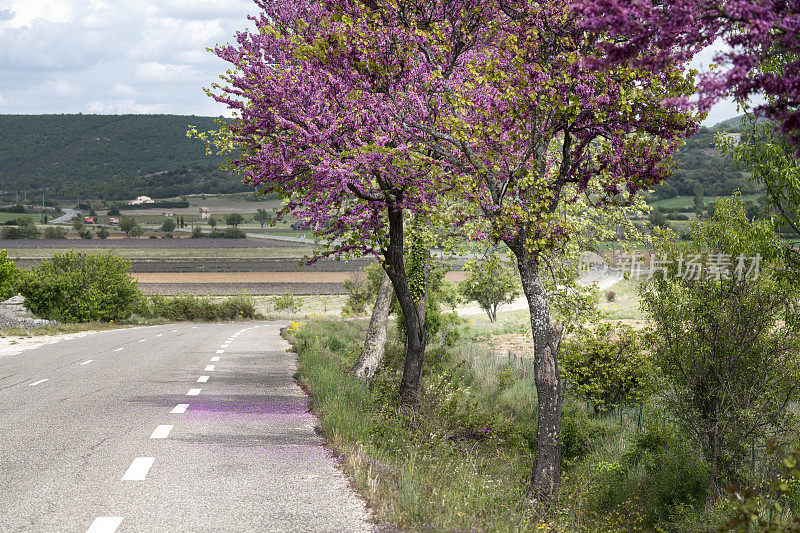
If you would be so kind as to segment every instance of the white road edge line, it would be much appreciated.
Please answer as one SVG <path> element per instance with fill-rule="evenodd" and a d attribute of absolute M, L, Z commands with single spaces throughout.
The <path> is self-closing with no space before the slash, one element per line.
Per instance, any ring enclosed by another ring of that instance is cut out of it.
<path fill-rule="evenodd" d="M 168 438 L 169 433 L 174 426 L 172 425 L 158 425 L 152 433 L 150 437 L 152 439 L 164 439 Z"/>
<path fill-rule="evenodd" d="M 212 362 L 216 362 L 220 361 L 220 357 L 219 356 L 215 356 L 210 359 Z"/>
<path fill-rule="evenodd" d="M 29 386 L 35 386 L 44 382 L 49 381 L 49 378 L 45 378 L 29 384 Z"/>
<path fill-rule="evenodd" d="M 205 371 L 214 371 L 215 367 L 215 365 L 206 365 L 205 367 Z"/>
<path fill-rule="evenodd" d="M 85 365 L 90 363 L 93 362 L 93 359 L 90 359 L 80 363 L 80 365 Z"/>
<path fill-rule="evenodd" d="M 185 413 L 189 405 L 190 404 L 178 404 L 169 412 L 172 414 L 180 414 Z"/>
<path fill-rule="evenodd" d="M 197 388 L 192 388 L 185 394 L 188 396 L 196 396 L 200 394 L 201 389 Z"/>
<path fill-rule="evenodd" d="M 117 529 L 123 520 L 123 517 L 97 517 L 92 523 L 86 533 L 114 533 Z"/>
<path fill-rule="evenodd" d="M 201 376 L 197 379 L 197 383 L 205 383 L 209 381 L 210 376 Z"/>
<path fill-rule="evenodd" d="M 121 480 L 132 480 L 130 481 L 144 480 L 153 464 L 154 460 L 154 457 L 137 457 L 131 464 L 123 476 Z"/>

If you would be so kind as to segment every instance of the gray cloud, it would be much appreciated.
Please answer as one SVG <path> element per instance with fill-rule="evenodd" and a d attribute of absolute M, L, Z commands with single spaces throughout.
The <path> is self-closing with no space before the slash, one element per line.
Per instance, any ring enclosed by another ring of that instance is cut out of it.
<path fill-rule="evenodd" d="M 15 12 L 9 9 L 0 9 L 0 21 L 5 21 L 10 20 L 14 18 L 16 14 Z"/>
<path fill-rule="evenodd" d="M 24 11 L 24 0 L 7 0 L 10 6 L 19 12 L 16 20 L 0 17 L 0 113 L 166 113 L 208 115 L 226 114 L 226 109 L 203 94 L 203 87 L 212 84 L 228 65 L 207 51 L 207 47 L 231 41 L 237 31 L 251 27 L 246 15 L 255 12 L 256 6 L 248 0 L 169 0 L 165 1 L 143 0 L 60 0 L 58 13 L 48 20 L 44 11 Z"/>

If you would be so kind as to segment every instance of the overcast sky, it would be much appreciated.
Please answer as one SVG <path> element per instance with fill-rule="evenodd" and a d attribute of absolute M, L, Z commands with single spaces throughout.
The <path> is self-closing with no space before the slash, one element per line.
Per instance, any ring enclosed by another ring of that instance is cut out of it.
<path fill-rule="evenodd" d="M 226 63 L 206 51 L 206 47 L 231 41 L 236 31 L 252 27 L 246 16 L 255 13 L 257 8 L 250 0 L 0 0 L 0 114 L 81 113 L 109 114 L 130 113 L 160 113 L 215 116 L 228 114 L 225 107 L 215 103 L 203 93 L 202 88 L 211 85 L 227 67 Z M 739 114 L 732 103 L 722 103 L 712 110 L 705 124 L 713 124 Z M 697 62 L 707 64 L 709 53 Z"/>

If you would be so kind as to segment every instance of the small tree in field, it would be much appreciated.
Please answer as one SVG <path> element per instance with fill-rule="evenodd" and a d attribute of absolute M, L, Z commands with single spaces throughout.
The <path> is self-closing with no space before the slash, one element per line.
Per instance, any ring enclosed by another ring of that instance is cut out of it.
<path fill-rule="evenodd" d="M 217 225 L 217 221 L 214 217 L 210 217 L 208 220 L 208 223 L 211 228 L 215 228 Z"/>
<path fill-rule="evenodd" d="M 270 216 L 268 212 L 264 209 L 258 209 L 254 216 L 254 220 L 260 224 L 262 231 L 266 223 L 270 221 Z"/>
<path fill-rule="evenodd" d="M 233 213 L 225 215 L 225 221 L 228 226 L 236 227 L 243 223 L 244 219 L 243 215 L 236 213 Z"/>
<path fill-rule="evenodd" d="M 170 218 L 166 218 L 162 223 L 160 230 L 168 236 L 171 236 L 176 229 L 177 225 L 174 219 Z"/>
<path fill-rule="evenodd" d="M 130 236 L 133 229 L 138 226 L 138 225 L 135 219 L 131 217 L 125 217 L 120 220 L 119 225 L 120 230 L 124 232 L 126 236 Z"/>
<path fill-rule="evenodd" d="M 675 413 L 701 445 L 710 466 L 708 501 L 716 497 L 718 483 L 740 466 L 748 444 L 786 426 L 790 416 L 789 405 L 797 399 L 800 382 L 800 316 L 797 311 L 800 283 L 786 267 L 784 256 L 771 221 L 749 222 L 740 197 L 718 201 L 714 214 L 705 222 L 693 221 L 691 228 L 693 240 L 689 243 L 662 238 L 657 247 L 668 266 L 641 287 L 642 305 L 650 320 L 652 348 L 667 382 L 667 399 Z"/>
<path fill-rule="evenodd" d="M 464 270 L 468 272 L 467 279 L 461 283 L 460 290 L 467 301 L 476 301 L 483 310 L 487 312 L 491 322 L 495 322 L 497 318 L 497 309 L 500 305 L 511 302 L 520 295 L 520 291 L 517 272 L 503 260 L 499 253 L 493 252 L 480 259 L 471 259 L 464 265 Z"/>

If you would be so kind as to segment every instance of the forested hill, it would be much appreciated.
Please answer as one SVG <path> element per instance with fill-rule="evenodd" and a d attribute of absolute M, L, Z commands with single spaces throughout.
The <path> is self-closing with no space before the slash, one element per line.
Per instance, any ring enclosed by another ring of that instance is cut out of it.
<path fill-rule="evenodd" d="M 253 190 L 240 183 L 240 179 L 219 170 L 221 158 L 206 155 L 202 144 L 185 136 L 190 123 L 202 131 L 219 128 L 212 117 L 168 115 L 80 115 L 0 115 L 0 192 L 33 191 L 46 187 L 48 196 L 66 198 L 76 197 L 125 200 L 144 194 L 157 199 L 193 193 L 223 193 Z M 728 195 L 738 188 L 744 193 L 755 192 L 744 174 L 736 170 L 728 159 L 714 148 L 715 136 L 719 131 L 740 132 L 742 118 L 736 117 L 710 128 L 701 128 L 674 157 L 677 164 L 674 176 L 655 189 L 659 198 L 693 195 L 694 183 L 700 183 L 706 196 Z"/>
<path fill-rule="evenodd" d="M 694 186 L 696 182 L 702 186 L 704 196 L 726 196 L 738 189 L 744 194 L 759 193 L 760 189 L 749 182 L 747 173 L 736 169 L 731 160 L 716 149 L 715 144 L 717 134 L 726 132 L 734 134 L 742 132 L 742 115 L 719 123 L 710 128 L 703 127 L 681 147 L 674 158 L 676 165 L 673 177 L 654 189 L 658 198 L 667 198 L 677 196 L 690 196 L 694 194 Z"/>
<path fill-rule="evenodd" d="M 239 179 L 219 170 L 221 158 L 206 155 L 202 143 L 186 138 L 187 126 L 194 125 L 201 131 L 219 128 L 212 117 L 165 115 L 63 115 L 0 115 L 0 189 L 8 192 L 46 188 L 49 197 L 73 197 L 77 196 L 117 200 L 129 199 L 142 194 L 158 198 L 194 193 L 219 193 L 252 190 L 241 184 Z"/>

